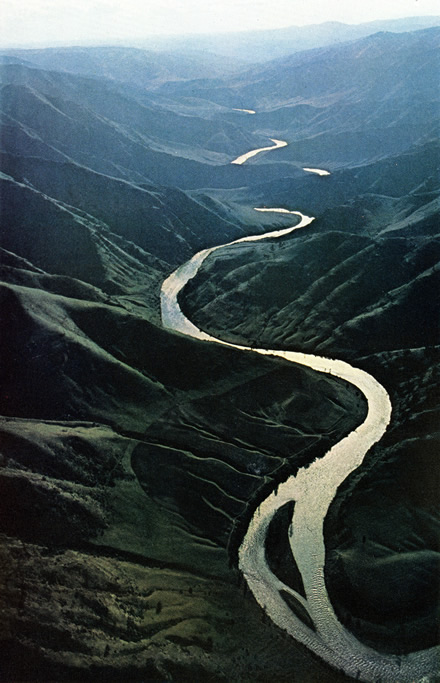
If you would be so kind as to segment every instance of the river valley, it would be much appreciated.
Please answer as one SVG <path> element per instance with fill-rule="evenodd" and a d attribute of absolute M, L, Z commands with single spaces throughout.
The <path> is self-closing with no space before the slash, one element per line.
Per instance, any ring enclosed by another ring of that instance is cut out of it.
<path fill-rule="evenodd" d="M 398 656 L 379 652 L 363 644 L 339 622 L 329 598 L 324 578 L 325 546 L 323 532 L 324 519 L 341 483 L 361 464 L 367 452 L 383 435 L 391 419 L 391 403 L 387 392 L 371 375 L 342 361 L 298 352 L 253 348 L 232 344 L 216 338 L 199 329 L 182 313 L 177 298 L 187 282 L 194 277 L 204 260 L 214 251 L 235 244 L 282 237 L 293 231 L 307 227 L 314 219 L 299 212 L 281 208 L 255 207 L 259 211 L 299 215 L 300 221 L 297 225 L 260 235 L 247 237 L 201 251 L 171 274 L 162 285 L 161 298 L 162 323 L 165 327 L 201 340 L 232 346 L 244 351 L 279 357 L 340 378 L 355 385 L 364 395 L 368 404 L 368 413 L 364 422 L 320 458 L 290 477 L 265 499 L 255 511 L 239 551 L 239 566 L 256 600 L 275 623 L 327 662 L 354 678 L 366 681 L 428 681 L 437 667 L 438 649 L 432 648 Z M 305 597 L 278 579 L 269 568 L 265 554 L 266 539 L 270 524 L 277 511 L 293 501 L 295 505 L 289 536 L 290 549 L 302 576 Z M 273 139 L 274 146 L 251 151 L 230 162 L 239 165 L 260 152 L 285 146 L 285 142 Z M 303 169 L 323 176 L 330 174 L 326 171 L 307 168 Z"/>

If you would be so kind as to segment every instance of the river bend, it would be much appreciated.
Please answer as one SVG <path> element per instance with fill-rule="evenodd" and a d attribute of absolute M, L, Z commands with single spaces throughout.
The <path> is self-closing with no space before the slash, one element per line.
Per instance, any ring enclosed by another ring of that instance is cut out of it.
<path fill-rule="evenodd" d="M 178 295 L 188 281 L 194 277 L 204 260 L 214 251 L 234 244 L 284 236 L 291 232 L 308 226 L 314 219 L 299 212 L 279 208 L 271 209 L 264 207 L 255 210 L 295 214 L 301 219 L 298 225 L 260 235 L 241 238 L 223 245 L 202 250 L 172 273 L 163 283 L 161 291 L 161 316 L 165 327 L 195 338 L 265 355 L 274 356 L 344 379 L 362 391 L 368 404 L 368 411 L 364 422 L 327 452 L 323 457 L 304 467 L 277 487 L 256 509 L 239 550 L 239 566 L 256 600 L 275 623 L 331 665 L 360 680 L 369 681 L 405 682 L 428 681 L 438 666 L 438 648 L 432 648 L 403 655 L 392 655 L 379 652 L 363 644 L 339 622 L 329 598 L 324 580 L 325 549 L 323 531 L 324 519 L 340 485 L 362 462 L 367 452 L 383 435 L 391 419 L 391 404 L 387 392 L 371 375 L 342 361 L 298 352 L 252 348 L 223 341 L 208 334 L 196 327 L 182 312 L 177 300 Z M 276 577 L 267 564 L 265 550 L 266 538 L 271 520 L 278 509 L 291 501 L 296 501 L 289 536 L 291 551 L 302 576 L 306 599 Z M 292 611 L 282 596 L 287 593 L 307 614 L 313 625 L 312 629 Z"/>
<path fill-rule="evenodd" d="M 260 148 L 252 150 L 238 157 L 230 163 L 237 165 L 241 165 L 245 163 L 249 159 L 264 151 L 269 151 L 284 147 L 289 144 L 285 141 L 274 139 L 270 139 L 275 145 Z"/>

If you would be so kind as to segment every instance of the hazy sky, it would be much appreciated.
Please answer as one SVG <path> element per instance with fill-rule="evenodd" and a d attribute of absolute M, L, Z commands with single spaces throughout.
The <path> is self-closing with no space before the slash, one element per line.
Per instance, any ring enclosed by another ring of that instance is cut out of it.
<path fill-rule="evenodd" d="M 318 23 L 331 20 L 353 23 L 382 19 L 419 15 L 435 15 L 439 13 L 438 0 L 322 0 L 74 0 L 0 0 L 0 45 L 35 44 L 72 44 L 84 42 L 101 42 L 116 39 L 137 39 L 153 34 L 198 33 L 249 30 Z"/>

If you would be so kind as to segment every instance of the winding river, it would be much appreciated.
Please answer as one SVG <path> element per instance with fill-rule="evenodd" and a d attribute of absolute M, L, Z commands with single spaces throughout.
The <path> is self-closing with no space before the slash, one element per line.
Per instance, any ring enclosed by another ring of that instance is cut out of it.
<path fill-rule="evenodd" d="M 364 422 L 327 452 L 323 457 L 300 469 L 296 475 L 290 477 L 265 499 L 255 511 L 239 550 L 239 566 L 256 600 L 275 623 L 328 663 L 356 679 L 367 681 L 408 682 L 428 682 L 438 666 L 439 648 L 432 648 L 403 655 L 384 654 L 364 645 L 339 622 L 329 598 L 324 577 L 325 551 L 323 531 L 324 519 L 338 488 L 350 473 L 360 466 L 367 452 L 383 435 L 391 419 L 391 404 L 387 392 L 371 375 L 342 361 L 298 352 L 251 348 L 226 342 L 201 331 L 183 314 L 177 300 L 178 294 L 190 279 L 194 277 L 204 260 L 213 252 L 226 246 L 284 236 L 291 232 L 308 226 L 314 219 L 299 212 L 278 208 L 272 209 L 264 207 L 255 210 L 297 215 L 301 219 L 297 225 L 261 235 L 246 237 L 201 251 L 171 274 L 163 283 L 161 293 L 161 314 L 164 327 L 201 340 L 218 343 L 250 352 L 279 357 L 346 380 L 362 391 L 368 404 L 368 411 Z M 265 546 L 269 525 L 278 509 L 293 501 L 295 505 L 289 535 L 291 551 L 301 573 L 306 598 L 286 585 L 271 572 L 266 560 Z M 271 140 L 277 144 L 273 147 L 255 150 L 231 162 L 240 164 L 261 151 L 287 145 L 281 141 Z"/>
<path fill-rule="evenodd" d="M 288 143 L 284 141 L 270 138 L 271 140 L 274 144 L 274 145 L 266 147 L 255 149 L 248 152 L 238 157 L 230 163 L 237 165 L 241 165 L 245 163 L 249 159 L 261 153 L 261 152 L 274 150 L 283 147 L 287 146 Z"/>

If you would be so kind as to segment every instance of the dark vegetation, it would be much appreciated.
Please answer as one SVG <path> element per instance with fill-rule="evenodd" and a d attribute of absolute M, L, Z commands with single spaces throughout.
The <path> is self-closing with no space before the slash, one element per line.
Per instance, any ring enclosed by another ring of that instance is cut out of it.
<path fill-rule="evenodd" d="M 311 51 L 231 75 L 230 65 L 213 57 L 208 72 L 193 61 L 120 48 L 13 52 L 0 63 L 1 150 L 0 405 L 0 600 L 1 680 L 344 681 L 268 622 L 240 582 L 235 555 L 254 508 L 281 480 L 323 453 L 364 419 L 365 404 L 353 386 L 279 361 L 191 340 L 161 328 L 159 298 L 162 279 L 196 250 L 295 221 L 252 211 L 254 206 L 282 206 L 318 216 L 310 228 L 280 241 L 233 247 L 214 253 L 184 293 L 182 304 L 199 325 L 225 338 L 339 356 L 373 373 L 390 391 L 395 413 L 388 434 L 341 489 L 326 520 L 327 584 L 340 617 L 364 642 L 399 653 L 433 644 L 436 628 L 438 538 L 436 531 L 438 418 L 435 412 L 438 329 L 438 147 L 433 140 L 438 124 L 438 90 L 432 85 L 438 29 L 410 34 L 379 34 L 355 43 Z M 286 507 L 274 519 L 265 552 L 274 574 L 301 593 L 301 578 L 291 561 L 287 537 L 290 511 Z M 243 152 L 267 144 L 268 137 L 285 138 L 290 146 L 237 168 L 229 162 Z M 306 176 L 300 168 L 321 163 L 336 171 L 328 178 Z M 232 110 L 243 106 L 259 110 L 251 116 Z M 379 87 L 375 73 L 388 74 Z"/>

